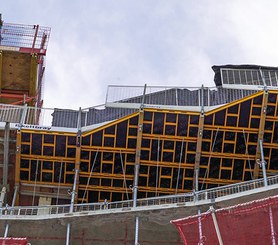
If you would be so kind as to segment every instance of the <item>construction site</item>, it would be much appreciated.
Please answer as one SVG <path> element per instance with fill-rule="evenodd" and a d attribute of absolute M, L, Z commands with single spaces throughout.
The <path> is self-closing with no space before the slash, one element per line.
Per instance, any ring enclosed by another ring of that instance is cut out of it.
<path fill-rule="evenodd" d="M 96 245 L 111 244 L 201 244 L 276 244 L 278 240 L 278 111 L 278 67 L 254 65 L 213 65 L 215 87 L 151 86 L 146 84 L 141 86 L 109 85 L 104 104 L 76 110 L 57 108 L 44 108 L 43 97 L 45 61 L 51 29 L 38 25 L 23 25 L 7 23 L 0 18 L 0 172 L 1 200 L 0 233 L 2 244 L 92 244 Z"/>

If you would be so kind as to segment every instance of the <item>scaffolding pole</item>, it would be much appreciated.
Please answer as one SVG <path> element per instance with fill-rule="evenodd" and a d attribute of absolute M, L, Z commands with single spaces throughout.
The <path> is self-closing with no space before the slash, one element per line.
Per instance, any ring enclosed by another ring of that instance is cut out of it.
<path fill-rule="evenodd" d="M 199 243 L 197 244 L 202 245 L 203 245 L 203 237 L 202 230 L 201 215 L 201 211 L 199 208 L 198 213 L 198 223 L 199 237 Z"/>
<path fill-rule="evenodd" d="M 75 200 L 76 193 L 77 179 L 77 178 L 79 171 L 78 169 L 75 169 L 75 175 L 74 180 L 73 189 L 71 193 L 71 200 L 69 213 L 73 213 L 74 204 Z M 69 245 L 70 243 L 71 224 L 69 222 L 67 225 L 66 243 L 66 245 Z"/>
<path fill-rule="evenodd" d="M 264 159 L 263 146 L 263 142 L 261 139 L 259 142 L 260 147 L 261 159 L 261 165 L 263 173 L 264 184 L 265 188 L 268 184 L 267 182 L 266 169 L 266 163 Z"/>
<path fill-rule="evenodd" d="M 142 98 L 141 105 L 139 110 L 138 129 L 136 147 L 135 163 L 134 176 L 133 196 L 133 208 L 136 208 L 137 202 L 138 185 L 139 173 L 140 166 L 141 150 L 142 137 L 143 129 L 144 106 L 146 90 L 147 85 L 145 84 Z M 136 214 L 135 221 L 135 237 L 134 244 L 136 245 L 140 244 L 138 243 L 139 235 L 139 218 Z"/>
<path fill-rule="evenodd" d="M 273 221 L 273 215 L 271 206 L 269 206 L 269 213 L 270 223 L 271 233 L 271 237 L 272 245 L 276 245 L 275 231 Z"/>
<path fill-rule="evenodd" d="M 219 245 L 223 245 L 223 243 L 221 235 L 218 224 L 215 213 L 215 208 L 214 210 L 213 206 L 210 206 L 210 209 L 209 209 L 211 213 L 213 221 L 217 236 L 219 243 Z"/>
<path fill-rule="evenodd" d="M 13 198 L 11 207 L 13 208 L 15 206 L 16 196 L 17 196 L 18 186 L 15 186 Z M 6 223 L 4 235 L 4 238 L 8 237 L 9 225 L 10 224 Z M 13 215 L 13 209 L 11 211 L 11 215 Z"/>

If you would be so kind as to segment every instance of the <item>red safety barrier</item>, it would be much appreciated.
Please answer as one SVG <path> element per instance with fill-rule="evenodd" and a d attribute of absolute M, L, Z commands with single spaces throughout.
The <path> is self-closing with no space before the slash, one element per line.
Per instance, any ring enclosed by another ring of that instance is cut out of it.
<path fill-rule="evenodd" d="M 210 244 L 220 244 L 219 239 L 221 239 L 224 245 L 247 245 L 278 244 L 278 238 L 277 234 L 278 228 L 278 196 L 276 196 L 254 201 L 226 208 L 215 210 L 213 209 L 199 215 L 192 216 L 185 218 L 171 221 L 177 228 L 183 240 L 184 244 L 188 245 L 195 244 L 203 245 Z M 214 215 L 215 220 L 212 219 Z M 217 235 L 217 229 L 219 232 Z"/>
<path fill-rule="evenodd" d="M 27 245 L 28 243 L 27 238 L 18 238 L 8 237 L 6 238 L 0 237 L 0 244 L 2 245 L 6 244 L 4 245 Z"/>

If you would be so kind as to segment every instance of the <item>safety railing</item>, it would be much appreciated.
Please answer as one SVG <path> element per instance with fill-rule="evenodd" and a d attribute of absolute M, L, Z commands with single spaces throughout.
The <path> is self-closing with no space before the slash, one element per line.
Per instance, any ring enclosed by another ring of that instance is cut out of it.
<path fill-rule="evenodd" d="M 84 127 L 114 120 L 130 114 L 135 112 L 135 109 L 117 108 L 107 108 L 103 105 L 88 108 L 80 110 L 65 109 L 51 108 L 44 108 L 25 106 L 16 105 L 0 104 L 0 122 L 7 122 L 21 124 L 25 125 L 30 125 L 31 128 L 36 128 L 31 125 L 37 125 L 45 127 L 53 127 L 74 128 L 78 128 L 79 117 L 81 123 L 81 127 Z"/>
<path fill-rule="evenodd" d="M 196 192 L 184 193 L 186 194 L 171 195 L 159 197 L 148 198 L 142 199 L 138 199 L 136 203 L 136 208 L 149 207 L 161 207 L 162 205 L 177 204 L 183 204 L 193 202 L 195 203 L 201 201 L 215 199 L 221 197 L 228 196 L 253 190 L 258 189 L 264 187 L 264 179 L 256 179 L 258 180 L 253 180 L 239 183 Z M 51 205 L 49 206 L 35 206 L 28 207 L 24 206 L 16 207 L 8 207 L 2 208 L 2 218 L 0 215 L 0 219 L 5 219 L 5 215 L 13 216 L 48 215 L 50 216 L 62 214 L 70 214 L 70 205 Z M 76 204 L 73 209 L 73 213 L 85 212 L 89 212 L 93 211 L 98 212 L 106 212 L 110 210 L 131 210 L 133 206 L 133 200 L 126 200 L 128 201 L 110 202 L 105 202 L 85 204 Z M 269 186 L 278 184 L 278 175 L 267 178 L 268 187 Z"/>
<path fill-rule="evenodd" d="M 220 68 L 222 84 L 227 85 L 251 85 L 259 86 L 264 87 L 262 86 L 277 87 L 278 85 L 278 71 L 276 70 L 264 69 L 259 70 L 253 69 L 238 69 L 224 68 Z"/>
<path fill-rule="evenodd" d="M 0 48 L 3 49 L 16 50 L 21 52 L 36 53 L 45 55 L 50 35 L 50 28 L 37 25 L 26 25 L 6 23 L 4 22 L 2 26 L 0 24 Z"/>
<path fill-rule="evenodd" d="M 179 87 L 143 86 L 125 86 L 109 85 L 107 91 L 106 106 L 117 107 L 138 108 L 143 102 L 145 106 L 154 105 L 174 106 L 185 107 L 199 107 L 203 106 L 207 107 L 225 104 L 242 98 L 256 92 L 263 88 L 244 90 L 235 88 L 209 87 Z"/>

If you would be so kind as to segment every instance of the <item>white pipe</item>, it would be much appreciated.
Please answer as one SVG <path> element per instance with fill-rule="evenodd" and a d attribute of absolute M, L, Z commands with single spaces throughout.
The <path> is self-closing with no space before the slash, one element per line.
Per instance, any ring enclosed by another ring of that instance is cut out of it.
<path fill-rule="evenodd" d="M 267 181 L 266 170 L 266 166 L 265 168 L 266 163 L 264 159 L 263 146 L 262 140 L 260 140 L 259 143 L 260 147 L 261 159 L 261 163 L 263 174 L 264 184 L 265 188 L 268 184 Z"/>
<path fill-rule="evenodd" d="M 217 235 L 218 241 L 219 241 L 219 245 L 223 245 L 223 243 L 221 235 L 217 221 L 215 213 L 215 209 L 211 206 L 210 205 L 210 209 L 209 209 L 211 213 L 214 225 Z"/>
<path fill-rule="evenodd" d="M 199 235 L 199 243 L 197 244 L 202 245 L 203 245 L 203 238 L 202 229 L 201 216 L 201 212 L 199 208 L 198 213 L 198 221 Z"/>
<path fill-rule="evenodd" d="M 139 245 L 139 241 L 138 243 L 139 239 L 139 218 L 140 217 L 136 216 L 135 223 L 135 241 L 134 245 Z"/>
<path fill-rule="evenodd" d="M 69 245 L 70 244 L 70 240 L 71 226 L 69 222 L 67 225 L 67 230 L 66 241 L 66 245 Z"/>
<path fill-rule="evenodd" d="M 275 233 L 273 221 L 273 217 L 272 210 L 271 206 L 269 206 L 269 215 L 270 221 L 271 235 L 272 245 L 276 245 Z"/>

